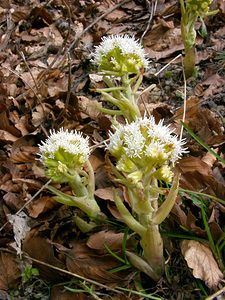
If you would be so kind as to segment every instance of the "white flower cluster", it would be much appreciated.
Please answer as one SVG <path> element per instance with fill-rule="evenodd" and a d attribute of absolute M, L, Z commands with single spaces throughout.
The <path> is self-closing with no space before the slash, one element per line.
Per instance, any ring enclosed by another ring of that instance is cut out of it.
<path fill-rule="evenodd" d="M 131 159 L 139 158 L 143 163 L 148 157 L 151 161 L 162 162 L 162 163 L 169 162 L 173 163 L 180 158 L 181 158 L 182 154 L 187 152 L 183 146 L 186 142 L 183 140 L 178 140 L 177 136 L 173 135 L 173 131 L 167 126 L 163 125 L 163 121 L 160 121 L 157 125 L 153 117 L 148 118 L 144 117 L 124 126 L 121 125 L 117 127 L 115 133 L 112 133 L 110 137 L 110 142 L 108 148 L 112 155 L 120 159 L 125 156 Z"/>
<path fill-rule="evenodd" d="M 139 42 L 133 37 L 131 37 L 125 34 L 126 35 L 114 35 L 102 38 L 102 41 L 99 46 L 96 46 L 95 49 L 94 57 L 93 61 L 96 65 L 100 65 L 102 61 L 103 58 L 111 51 L 116 48 L 118 48 L 123 55 L 132 54 L 137 56 L 140 60 L 145 68 L 147 68 L 149 63 L 148 59 L 147 59 L 143 48 Z M 114 58 L 110 58 L 114 60 L 116 59 Z"/>
<path fill-rule="evenodd" d="M 48 158 L 53 159 L 57 158 L 57 153 L 60 149 L 61 150 L 66 154 L 68 154 L 74 156 L 79 156 L 80 163 L 83 163 L 87 161 L 90 153 L 90 151 L 88 143 L 88 138 L 84 138 L 81 133 L 80 133 L 76 131 L 72 131 L 64 130 L 62 127 L 58 132 L 52 131 L 50 131 L 50 135 L 47 140 L 40 145 L 39 144 L 40 154 L 41 158 L 43 161 Z"/>

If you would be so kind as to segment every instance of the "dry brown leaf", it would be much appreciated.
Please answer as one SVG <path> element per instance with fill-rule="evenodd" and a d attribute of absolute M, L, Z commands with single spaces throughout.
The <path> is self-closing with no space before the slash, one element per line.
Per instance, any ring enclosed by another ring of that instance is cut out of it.
<path fill-rule="evenodd" d="M 204 281 L 211 288 L 215 288 L 223 278 L 223 274 L 220 270 L 214 258 L 210 249 L 206 246 L 197 241 L 189 240 L 185 240 L 181 242 L 181 250 L 184 257 L 187 262 L 188 266 L 193 270 L 193 276 Z"/>
<path fill-rule="evenodd" d="M 72 248 L 65 251 L 66 259 L 66 263 L 68 270 L 75 273 L 90 279 L 93 279 L 101 283 L 113 284 L 117 283 L 121 283 L 126 280 L 125 272 L 110 273 L 109 270 L 119 266 L 118 261 L 113 258 L 110 254 L 105 255 L 101 255 L 96 251 L 87 247 L 87 245 L 80 241 L 76 240 L 70 243 Z"/>
<path fill-rule="evenodd" d="M 51 111 L 51 109 L 52 109 L 50 105 L 46 103 L 41 103 L 43 104 L 38 105 L 35 107 L 35 111 L 33 111 L 32 116 L 32 124 L 36 127 L 38 127 L 43 122 L 46 117 Z"/>
<path fill-rule="evenodd" d="M 106 231 L 101 231 L 91 235 L 87 242 L 87 246 L 92 249 L 100 250 L 104 250 L 106 249 L 105 246 L 109 247 L 112 250 L 120 250 L 122 246 L 122 243 L 124 235 L 123 233 L 116 233 L 110 230 L 108 231 L 104 230 Z"/>
<path fill-rule="evenodd" d="M 187 101 L 186 114 L 185 122 L 199 137 L 205 141 L 210 138 L 216 133 L 221 135 L 223 132 L 223 127 L 220 120 L 219 119 L 210 109 L 202 107 L 201 102 L 199 98 L 195 96 L 191 96 Z M 178 109 L 175 115 L 175 119 L 179 124 L 182 119 L 183 111 L 183 107 L 179 109 Z"/>
<path fill-rule="evenodd" d="M 98 189 L 95 191 L 95 195 L 104 200 L 109 200 L 113 202 L 114 202 L 114 195 L 113 188 L 110 187 Z"/>
<path fill-rule="evenodd" d="M 55 201 L 51 198 L 53 197 L 46 196 L 44 196 L 33 202 L 28 206 L 29 217 L 30 216 L 34 218 L 37 218 L 39 215 L 59 206 L 59 204 Z"/>
<path fill-rule="evenodd" d="M 10 158 L 11 161 L 16 163 L 27 162 L 34 162 L 36 154 L 38 151 L 38 147 L 32 147 L 34 146 L 36 142 L 35 143 L 36 136 L 34 135 L 28 134 L 30 135 L 26 135 L 18 139 L 13 143 L 11 151 Z"/>
<path fill-rule="evenodd" d="M 96 120 L 97 120 L 100 113 L 100 112 L 97 107 L 99 104 L 100 103 L 96 100 L 92 100 L 84 96 L 79 96 L 77 97 L 80 111 L 91 118 L 91 119 Z"/>
<path fill-rule="evenodd" d="M 10 288 L 15 288 L 21 275 L 18 265 L 14 256 L 8 253 L 0 252 L 0 289 L 7 290 Z"/>
<path fill-rule="evenodd" d="M 180 187 L 186 189 L 201 192 L 215 196 L 221 199 L 225 198 L 225 193 L 224 184 L 217 179 L 213 174 L 211 169 L 209 165 L 204 162 L 199 158 L 190 156 L 185 158 L 181 159 L 177 165 L 177 167 L 181 173 Z"/>
<path fill-rule="evenodd" d="M 63 263 L 58 259 L 55 256 L 53 247 L 47 240 L 47 239 L 42 237 L 38 235 L 38 229 L 32 229 L 28 234 L 25 239 L 23 243 L 23 251 L 27 253 L 31 257 L 51 265 L 64 269 L 65 267 Z M 38 263 L 38 268 L 42 277 L 47 280 L 55 282 L 63 280 L 59 273 L 59 272 L 56 271 L 52 272 L 52 269 L 43 265 L 39 264 Z"/>

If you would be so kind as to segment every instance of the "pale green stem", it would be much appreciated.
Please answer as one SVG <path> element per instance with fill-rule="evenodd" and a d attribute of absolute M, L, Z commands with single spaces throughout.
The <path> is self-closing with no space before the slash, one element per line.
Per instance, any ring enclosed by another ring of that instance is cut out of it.
<path fill-rule="evenodd" d="M 103 78 L 104 83 L 109 87 L 115 87 L 114 83 L 113 82 L 109 77 L 105 76 Z"/>
<path fill-rule="evenodd" d="M 134 98 L 130 83 L 129 76 L 130 75 L 126 74 L 121 78 L 122 80 L 122 85 L 125 89 L 125 94 L 127 99 L 133 103 L 134 102 Z"/>
<path fill-rule="evenodd" d="M 75 206 L 79 208 L 84 212 L 90 217 L 92 218 L 96 218 L 101 215 L 101 212 L 99 207 L 97 203 L 93 197 L 89 197 L 89 195 L 88 195 L 81 197 L 70 196 L 63 193 L 59 191 L 53 187 L 52 186 L 48 186 L 48 190 L 49 190 L 54 194 L 56 195 L 55 200 L 60 203 L 70 206 Z"/>
<path fill-rule="evenodd" d="M 149 190 L 147 200 L 151 206 L 151 210 L 142 213 L 138 215 L 139 222 L 146 228 L 145 234 L 141 236 L 141 245 L 144 251 L 144 257 L 152 267 L 156 273 L 159 280 L 164 270 L 163 244 L 163 241 L 160 234 L 159 230 L 159 226 L 152 222 L 152 217 L 154 216 L 154 212 L 156 212 L 158 208 L 158 193 L 153 191 L 158 189 L 158 184 L 157 179 L 153 178 L 149 184 L 150 186 L 154 188 L 150 194 Z M 141 199 L 138 201 L 141 202 Z M 145 185 L 144 188 L 145 190 Z"/>
<path fill-rule="evenodd" d="M 141 73 L 138 78 L 136 83 L 135 84 L 133 88 L 133 91 L 132 91 L 134 95 L 136 94 L 143 80 L 143 76 Z"/>
<path fill-rule="evenodd" d="M 115 86 L 113 87 L 105 88 L 101 89 L 101 92 L 107 92 L 120 91 L 126 89 L 124 87 L 120 86 Z M 95 91 L 99 92 L 99 89 L 98 89 Z"/>
<path fill-rule="evenodd" d="M 153 268 L 157 275 L 157 276 L 159 280 L 162 274 L 163 274 L 164 268 L 163 246 L 163 241 L 160 234 L 159 230 L 159 226 L 151 223 L 149 223 L 144 235 L 142 235 L 140 243 L 143 249 L 145 258 L 148 262 L 151 267 Z"/>
<path fill-rule="evenodd" d="M 98 107 L 98 110 L 103 113 L 110 115 L 118 115 L 116 116 L 120 115 L 123 115 L 123 112 L 119 110 L 113 110 L 102 107 Z"/>
<path fill-rule="evenodd" d="M 72 196 L 67 195 L 59 191 L 55 188 L 51 186 L 49 186 L 46 188 L 58 197 L 62 199 L 59 201 L 58 200 L 56 201 L 66 205 L 71 206 L 77 206 L 77 203 L 85 202 L 86 200 L 86 196 L 82 197 L 78 197 Z"/>
<path fill-rule="evenodd" d="M 96 226 L 97 225 L 93 222 L 89 222 L 89 223 L 84 220 L 78 216 L 74 216 L 73 219 L 78 228 L 82 231 L 81 232 L 85 233 L 89 232 L 95 228 Z"/>
<path fill-rule="evenodd" d="M 73 175 L 66 174 L 67 180 L 68 178 L 68 183 L 71 188 L 76 196 L 80 197 L 89 195 L 88 194 L 88 192 L 85 186 L 82 181 L 80 176 L 76 170 L 73 174 Z"/>
<path fill-rule="evenodd" d="M 118 210 L 120 213 L 123 219 L 123 220 L 127 225 L 127 226 L 135 232 L 142 236 L 144 235 L 146 231 L 145 227 L 140 224 L 131 214 L 125 206 L 116 191 L 114 191 L 114 200 Z"/>
<path fill-rule="evenodd" d="M 120 102 L 119 99 L 117 99 L 110 95 L 105 92 L 101 92 L 103 91 L 100 89 L 96 89 L 96 92 L 98 92 L 102 94 L 105 99 L 102 99 L 108 101 L 114 105 L 118 107 L 119 107 Z"/>
<path fill-rule="evenodd" d="M 130 188 L 128 188 L 128 193 L 131 204 L 132 210 L 139 215 L 144 214 L 148 214 L 148 215 L 152 213 L 153 211 L 153 207 L 152 209 L 151 203 L 147 198 L 143 199 L 140 199 L 140 197 L 138 197 L 138 192 L 132 187 Z M 142 224 L 143 225 L 145 226 L 142 222 L 140 221 Z"/>
<path fill-rule="evenodd" d="M 156 224 L 161 224 L 166 218 L 169 214 L 175 203 L 179 188 L 179 183 L 180 175 L 178 172 L 174 177 L 172 186 L 166 199 L 163 203 L 159 208 L 155 214 L 152 220 L 153 223 Z"/>
<path fill-rule="evenodd" d="M 89 195 L 90 195 L 94 196 L 95 188 L 95 180 L 94 171 L 92 166 L 89 160 L 87 160 L 86 165 L 87 165 L 89 177 L 88 178 L 88 185 Z"/>
<path fill-rule="evenodd" d="M 195 53 L 195 38 L 196 40 L 195 34 L 195 30 L 194 26 L 198 16 L 196 13 L 189 11 L 186 10 L 184 4 L 183 0 L 180 0 L 181 6 L 182 15 L 181 22 L 181 32 L 184 45 L 185 54 L 183 62 L 184 66 L 185 77 L 188 78 L 194 75 L 195 67 L 196 54 Z"/>

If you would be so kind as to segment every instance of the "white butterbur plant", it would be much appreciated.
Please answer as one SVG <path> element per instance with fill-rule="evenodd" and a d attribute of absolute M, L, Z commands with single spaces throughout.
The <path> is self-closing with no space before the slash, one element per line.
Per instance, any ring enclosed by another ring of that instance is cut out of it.
<path fill-rule="evenodd" d="M 71 196 L 64 193 L 49 185 L 48 188 L 51 192 L 55 194 L 55 200 L 61 203 L 71 206 L 75 206 L 79 208 L 91 218 L 96 218 L 101 215 L 100 209 L 94 197 L 95 182 L 93 169 L 89 161 L 89 157 L 90 151 L 88 139 L 83 137 L 82 134 L 77 131 L 69 131 L 61 128 L 58 132 L 52 131 L 46 141 L 39 145 L 40 153 L 40 158 L 45 168 L 46 176 L 54 182 L 63 183 L 67 183 L 71 188 L 73 195 Z"/>
<path fill-rule="evenodd" d="M 98 66 L 98 72 L 103 75 L 103 80 L 107 87 L 102 89 L 96 89 L 96 92 L 101 93 L 103 100 L 108 102 L 118 108 L 116 109 L 101 108 L 101 111 L 114 116 L 121 115 L 129 122 L 134 121 L 136 118 L 141 116 L 137 103 L 137 92 L 142 82 L 144 70 L 148 67 L 149 62 L 141 45 L 134 37 L 130 37 L 127 35 L 114 35 L 107 37 L 103 37 L 102 41 L 99 46 L 96 47 L 93 56 L 93 63 Z"/>
<path fill-rule="evenodd" d="M 168 126 L 163 125 L 161 120 L 157 125 L 153 117 L 148 118 L 144 117 L 124 126 L 120 125 L 116 127 L 114 132 L 110 135 L 110 141 L 108 147 L 109 152 L 116 158 L 116 165 L 111 167 L 119 183 L 126 187 L 132 213 L 125 206 L 118 194 L 115 193 L 115 203 L 125 223 L 134 231 L 140 235 L 141 239 L 141 245 L 143 249 L 145 258 L 148 263 L 148 268 L 140 266 L 140 261 L 136 257 L 132 257 L 133 263 L 141 268 L 150 275 L 153 279 L 158 280 L 161 276 L 164 268 L 163 249 L 163 244 L 159 229 L 159 225 L 168 215 L 174 204 L 178 190 L 179 174 L 174 175 L 173 169 L 175 162 L 187 151 L 183 146 L 185 140 L 178 140 L 178 138 Z M 173 179 L 173 184 L 167 197 L 160 207 L 158 203 L 159 195 L 164 193 L 158 182 L 171 183 Z"/>

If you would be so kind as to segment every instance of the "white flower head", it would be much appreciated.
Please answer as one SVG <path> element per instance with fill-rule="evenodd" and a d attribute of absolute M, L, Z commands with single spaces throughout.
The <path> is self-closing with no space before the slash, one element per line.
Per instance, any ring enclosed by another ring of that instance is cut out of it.
<path fill-rule="evenodd" d="M 102 38 L 102 41 L 99 46 L 95 47 L 95 50 L 94 54 L 93 63 L 99 66 L 99 70 L 102 71 L 114 72 L 118 74 L 131 73 L 136 73 L 140 72 L 140 70 L 148 67 L 149 62 L 146 56 L 143 48 L 139 42 L 133 37 L 131 37 L 125 34 L 126 35 L 114 35 Z"/>
<path fill-rule="evenodd" d="M 80 132 L 73 130 L 69 131 L 62 128 L 58 132 L 50 131 L 50 135 L 45 142 L 39 145 L 40 153 L 40 157 L 47 170 L 47 175 L 53 179 L 54 179 L 61 173 L 65 172 L 69 169 L 82 167 L 88 159 L 90 152 L 88 142 L 88 138 L 84 138 Z"/>
<path fill-rule="evenodd" d="M 183 140 L 179 140 L 178 138 L 168 126 L 163 125 L 163 120 L 156 124 L 153 117 L 148 118 L 144 117 L 124 126 L 120 125 L 118 129 L 116 129 L 115 133 L 111 134 L 110 141 L 108 148 L 112 155 L 113 155 L 118 159 L 124 158 L 124 154 L 129 159 L 131 159 L 139 165 L 145 165 L 151 162 L 157 167 L 167 164 L 170 165 L 176 162 L 187 150 L 183 146 L 186 142 Z"/>

